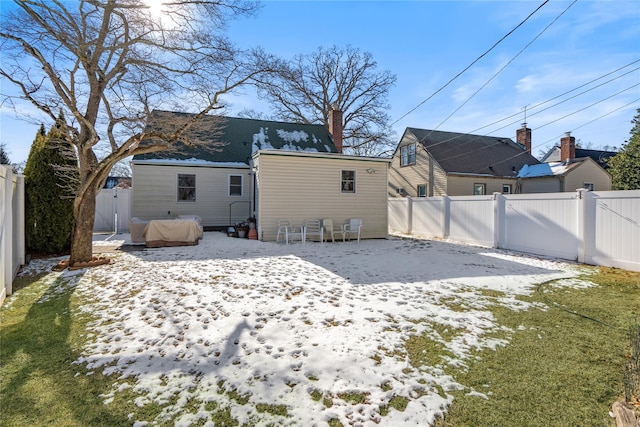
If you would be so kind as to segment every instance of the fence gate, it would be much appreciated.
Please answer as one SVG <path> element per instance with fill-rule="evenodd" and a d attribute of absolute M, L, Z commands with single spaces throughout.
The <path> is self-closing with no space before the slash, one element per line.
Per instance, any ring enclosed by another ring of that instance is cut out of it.
<path fill-rule="evenodd" d="M 130 217 L 131 207 L 131 199 L 132 189 L 124 189 L 115 188 L 111 189 L 104 189 L 99 192 L 96 198 L 96 213 L 94 223 L 94 232 L 115 232 L 117 233 L 128 232 L 128 222 Z"/>

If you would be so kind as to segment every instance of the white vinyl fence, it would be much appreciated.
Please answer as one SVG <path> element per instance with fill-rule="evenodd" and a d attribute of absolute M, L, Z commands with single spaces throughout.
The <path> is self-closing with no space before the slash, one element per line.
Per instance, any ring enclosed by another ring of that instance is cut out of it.
<path fill-rule="evenodd" d="M 24 212 L 25 204 L 24 175 L 14 174 L 11 168 L 5 165 L 0 165 L 0 305 L 7 296 L 12 294 L 12 283 L 21 265 L 25 263 L 26 248 L 25 243 L 25 231 Z"/>
<path fill-rule="evenodd" d="M 561 258 L 589 264 L 616 267 L 640 272 L 640 190 L 626 191 L 590 192 L 586 190 L 578 190 L 573 193 L 554 193 L 505 195 L 497 193 L 490 196 L 471 196 L 419 198 L 389 198 L 389 229 L 391 233 L 396 232 L 438 238 Z"/>
<path fill-rule="evenodd" d="M 132 188 L 124 189 L 114 188 L 112 189 L 102 189 L 98 194 L 96 198 L 96 211 L 93 231 L 100 232 L 129 233 L 128 222 L 130 217 L 131 207 Z"/>

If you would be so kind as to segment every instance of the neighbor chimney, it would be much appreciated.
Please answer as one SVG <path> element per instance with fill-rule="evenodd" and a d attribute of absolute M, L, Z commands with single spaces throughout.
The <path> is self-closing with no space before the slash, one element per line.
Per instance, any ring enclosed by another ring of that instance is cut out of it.
<path fill-rule="evenodd" d="M 531 155 L 532 143 L 532 138 L 531 129 L 527 127 L 527 123 L 523 123 L 521 128 L 516 131 L 516 139 L 518 143 L 524 146 L 526 151 Z"/>
<path fill-rule="evenodd" d="M 333 138 L 334 143 L 337 149 L 338 153 L 343 153 L 343 135 L 342 120 L 343 114 L 341 110 L 339 110 L 337 104 L 333 104 L 329 112 L 328 119 L 328 129 Z"/>
<path fill-rule="evenodd" d="M 565 136 L 561 140 L 561 161 L 563 162 L 573 160 L 575 157 L 575 138 L 571 136 L 571 132 L 566 132 Z"/>

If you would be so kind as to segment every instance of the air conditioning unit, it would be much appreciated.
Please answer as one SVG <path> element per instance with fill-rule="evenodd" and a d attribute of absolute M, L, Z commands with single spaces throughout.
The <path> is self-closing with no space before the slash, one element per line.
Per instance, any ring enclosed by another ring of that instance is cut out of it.
<path fill-rule="evenodd" d="M 405 188 L 396 188 L 396 191 L 398 195 L 405 196 L 406 194 L 405 190 L 403 189 Z"/>

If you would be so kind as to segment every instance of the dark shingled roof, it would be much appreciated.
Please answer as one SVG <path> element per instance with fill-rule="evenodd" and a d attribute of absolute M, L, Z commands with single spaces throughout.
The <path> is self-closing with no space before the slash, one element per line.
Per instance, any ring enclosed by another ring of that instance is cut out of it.
<path fill-rule="evenodd" d="M 589 157 L 605 169 L 609 168 L 608 167 L 607 160 L 612 157 L 618 154 L 617 152 L 598 150 L 587 149 L 575 148 L 575 154 L 576 158 Z"/>
<path fill-rule="evenodd" d="M 179 142 L 179 151 L 170 150 L 133 156 L 133 161 L 156 160 L 181 160 L 196 159 L 209 162 L 224 163 L 249 163 L 252 153 L 260 149 L 278 149 L 291 151 L 324 152 L 336 153 L 337 151 L 330 134 L 324 125 L 308 124 L 301 124 L 208 115 L 203 117 L 186 135 L 186 139 L 192 142 L 201 143 L 205 146 L 186 147 Z M 162 111 L 155 111 L 151 114 L 146 131 L 153 131 L 169 132 L 178 127 L 194 116 L 193 114 Z"/>
<path fill-rule="evenodd" d="M 597 163 L 604 169 L 608 169 L 608 159 L 618 154 L 618 152 L 610 151 L 576 148 L 575 149 L 575 158 L 584 158 L 589 157 Z M 560 161 L 560 145 L 555 145 L 540 159 L 544 162 L 551 161 Z"/>
<path fill-rule="evenodd" d="M 532 165 L 541 163 L 525 150 L 523 146 L 508 138 L 487 136 L 412 128 L 407 128 L 405 134 L 410 133 L 431 155 L 447 173 L 480 174 L 485 174 L 497 176 L 514 176 L 525 164 Z"/>

